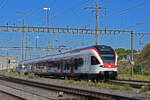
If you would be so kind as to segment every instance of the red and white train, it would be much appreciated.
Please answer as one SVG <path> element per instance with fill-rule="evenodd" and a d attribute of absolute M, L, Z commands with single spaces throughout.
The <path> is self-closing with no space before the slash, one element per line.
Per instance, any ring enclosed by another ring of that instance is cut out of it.
<path fill-rule="evenodd" d="M 24 61 L 24 64 L 23 64 L 27 72 L 33 72 L 40 75 L 48 75 L 60 77 L 65 77 L 69 78 L 74 77 L 81 79 L 80 78 L 92 79 L 97 80 L 110 78 L 108 79 L 115 79 L 117 75 L 117 67 L 118 69 L 117 62 L 117 55 L 114 49 L 109 46 L 103 45 L 94 45 L 96 46 L 91 46 L 86 48 L 78 49 L 67 52 L 54 55 L 50 55 L 43 57 L 27 60 Z"/>

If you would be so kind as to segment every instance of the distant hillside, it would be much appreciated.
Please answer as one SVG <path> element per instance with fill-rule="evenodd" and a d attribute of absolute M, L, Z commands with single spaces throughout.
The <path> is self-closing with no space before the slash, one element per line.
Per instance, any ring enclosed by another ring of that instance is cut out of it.
<path fill-rule="evenodd" d="M 135 59 L 135 63 L 138 64 L 142 64 L 142 68 L 143 67 L 145 71 L 150 71 L 150 43 L 146 44 L 148 45 L 145 45 L 143 49 L 140 53 Z"/>

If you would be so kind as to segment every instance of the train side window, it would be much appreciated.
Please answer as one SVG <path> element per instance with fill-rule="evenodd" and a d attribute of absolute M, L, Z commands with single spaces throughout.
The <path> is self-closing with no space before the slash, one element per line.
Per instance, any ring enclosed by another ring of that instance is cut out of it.
<path fill-rule="evenodd" d="M 83 64 L 83 59 L 81 58 L 77 58 L 73 61 L 75 62 L 74 66 L 75 64 L 75 70 L 77 70 L 79 66 L 80 68 Z"/>
<path fill-rule="evenodd" d="M 75 70 L 79 69 L 78 68 L 78 59 L 75 59 L 75 65 L 74 63 L 75 67 Z"/>
<path fill-rule="evenodd" d="M 83 64 L 83 59 L 81 58 L 79 58 L 78 61 L 79 66 L 82 66 Z"/>
<path fill-rule="evenodd" d="M 69 64 L 67 64 L 67 70 L 69 70 Z"/>
<path fill-rule="evenodd" d="M 91 56 L 91 65 L 95 65 L 100 64 L 100 63 L 96 57 L 95 56 Z"/>
<path fill-rule="evenodd" d="M 60 64 L 58 62 L 57 67 L 58 71 L 60 68 Z"/>
<path fill-rule="evenodd" d="M 67 70 L 67 63 L 65 63 L 65 70 Z"/>

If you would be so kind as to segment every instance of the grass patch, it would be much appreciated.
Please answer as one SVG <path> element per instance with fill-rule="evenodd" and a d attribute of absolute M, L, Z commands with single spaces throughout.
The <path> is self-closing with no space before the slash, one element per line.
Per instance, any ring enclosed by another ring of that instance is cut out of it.
<path fill-rule="evenodd" d="M 114 84 L 102 83 L 99 82 L 99 84 L 98 82 L 96 86 L 99 88 L 106 88 L 114 90 L 132 90 L 133 88 L 128 85 L 121 86 L 119 85 Z M 82 81 L 66 80 L 65 81 L 66 83 L 80 85 L 84 85 L 91 86 L 95 86 L 95 83 L 94 82 Z"/>
<path fill-rule="evenodd" d="M 131 75 L 127 74 L 122 74 L 124 75 L 120 74 L 122 75 L 118 75 L 118 79 L 125 80 L 131 80 L 144 81 L 150 81 L 150 76 L 140 75 L 133 75 L 131 78 Z"/>
<path fill-rule="evenodd" d="M 149 86 L 142 86 L 139 92 L 142 93 L 147 93 L 145 92 L 149 91 Z"/>
<path fill-rule="evenodd" d="M 24 77 L 25 76 L 23 72 L 21 72 L 20 74 L 19 72 L 19 77 Z"/>
<path fill-rule="evenodd" d="M 28 78 L 33 79 L 36 77 L 34 73 L 30 73 L 26 76 L 28 76 Z"/>
<path fill-rule="evenodd" d="M 87 85 L 88 83 L 88 81 L 80 81 L 80 85 Z"/>
<path fill-rule="evenodd" d="M 69 80 L 65 80 L 66 83 L 79 85 L 84 85 L 93 86 L 96 85 L 92 82 L 84 81 L 79 81 Z"/>
<path fill-rule="evenodd" d="M 88 82 L 88 86 L 94 86 L 96 85 L 92 82 Z"/>
<path fill-rule="evenodd" d="M 70 84 L 74 84 L 76 82 L 73 80 L 65 80 L 65 82 Z"/>
<path fill-rule="evenodd" d="M 121 88 L 121 86 L 113 84 L 102 83 L 98 83 L 97 86 L 100 88 L 109 88 L 115 90 L 120 90 Z"/>
<path fill-rule="evenodd" d="M 129 85 L 127 84 L 123 86 L 123 90 L 133 90 L 133 88 Z"/>
<path fill-rule="evenodd" d="M 4 72 L 3 70 L 4 75 L 13 76 L 17 76 L 18 74 L 18 73 L 5 70 Z"/>
<path fill-rule="evenodd" d="M 100 88 L 106 88 L 114 90 L 132 90 L 132 87 L 128 86 L 130 85 L 119 86 L 121 85 L 111 84 L 103 83 L 99 83 L 96 85 Z"/>
<path fill-rule="evenodd" d="M 24 77 L 25 76 L 24 73 L 21 73 L 15 72 L 11 70 L 4 70 L 3 73 L 5 75 L 11 76 Z"/>

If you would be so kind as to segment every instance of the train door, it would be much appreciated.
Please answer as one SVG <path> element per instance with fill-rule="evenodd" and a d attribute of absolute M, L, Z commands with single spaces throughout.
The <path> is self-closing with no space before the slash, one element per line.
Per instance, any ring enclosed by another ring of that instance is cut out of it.
<path fill-rule="evenodd" d="M 64 68 L 64 74 L 68 73 L 67 72 L 67 62 L 68 64 L 67 60 L 65 60 L 63 66 L 64 66 L 63 70 Z"/>
<path fill-rule="evenodd" d="M 72 57 L 70 61 L 72 63 L 68 66 L 70 66 L 69 70 L 70 68 L 70 76 L 73 76 L 74 74 L 75 61 Z"/>
<path fill-rule="evenodd" d="M 60 66 L 61 64 L 60 69 L 60 75 L 62 76 L 64 72 L 64 61 L 61 61 L 61 62 Z"/>
<path fill-rule="evenodd" d="M 85 72 L 88 72 L 90 67 L 90 62 L 89 64 L 90 60 L 90 55 L 85 55 L 84 60 L 84 68 Z"/>

